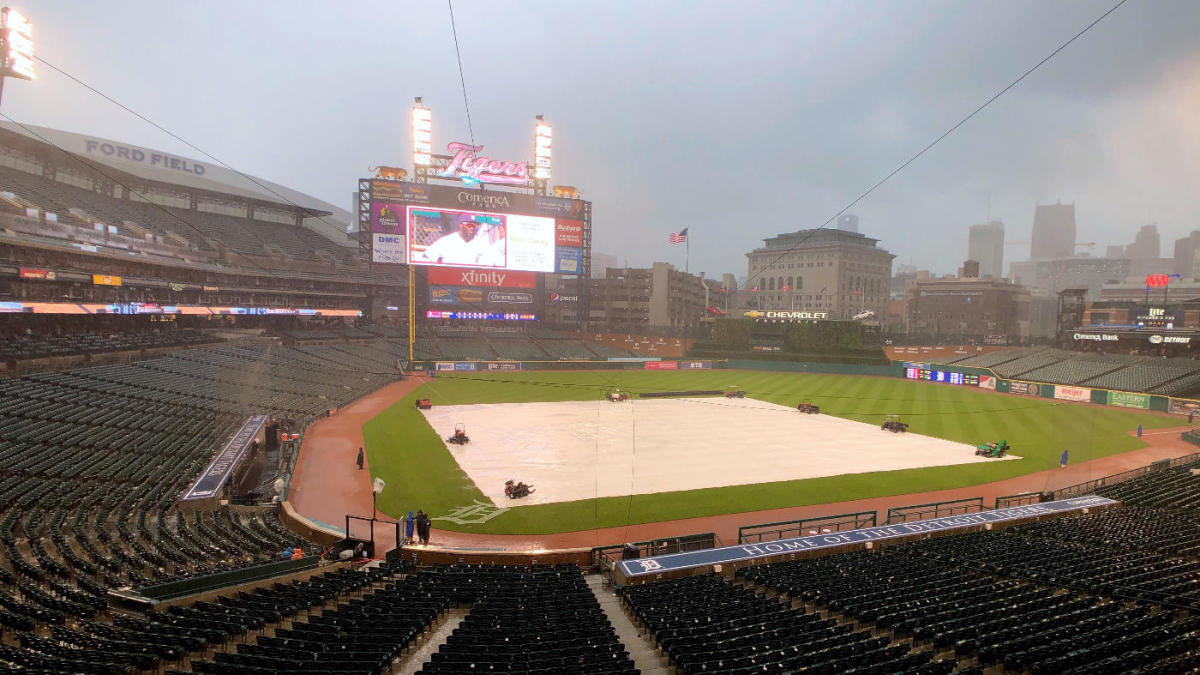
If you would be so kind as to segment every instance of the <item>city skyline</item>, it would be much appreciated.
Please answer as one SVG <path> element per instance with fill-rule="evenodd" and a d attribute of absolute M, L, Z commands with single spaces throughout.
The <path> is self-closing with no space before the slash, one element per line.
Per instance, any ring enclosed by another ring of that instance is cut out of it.
<path fill-rule="evenodd" d="M 915 10 L 909 3 L 768 3 L 731 21 L 727 6 L 712 3 L 634 5 L 636 21 L 607 3 L 577 3 L 565 14 L 554 3 L 533 1 L 516 8 L 465 0 L 454 5 L 465 77 L 460 79 L 446 6 L 339 6 L 335 21 L 322 3 L 208 3 L 169 10 L 146 0 L 108 6 L 51 0 L 28 6 L 40 57 L 239 169 L 350 209 L 348 194 L 369 165 L 407 165 L 407 111 L 417 95 L 433 110 L 435 143 L 474 139 L 499 157 L 528 156 L 534 115 L 543 114 L 555 128 L 555 183 L 579 186 L 595 205 L 595 247 L 640 266 L 660 259 L 681 265 L 683 252 L 666 247 L 665 233 L 690 228 L 690 269 L 712 274 L 742 267 L 731 251 L 745 250 L 762 238 L 819 225 L 1110 7 L 1103 3 L 930 2 Z M 945 260 L 946 242 L 959 241 L 963 225 L 1001 219 L 1012 240 L 1031 239 L 1031 212 L 1037 203 L 1077 203 L 1078 241 L 1126 241 L 1129 223 L 1157 222 L 1162 240 L 1175 241 L 1200 226 L 1200 195 L 1190 188 L 1200 147 L 1195 101 L 1200 99 L 1200 48 L 1193 39 L 1200 5 L 1171 1 L 1123 6 L 850 211 L 861 219 L 860 230 L 918 267 L 952 271 L 960 261 Z M 38 80 L 5 87 L 4 112 L 18 121 L 114 139 L 196 158 L 197 153 L 39 62 Z M 492 48 L 497 36 L 538 47 L 538 57 Z M 318 34 L 335 50 L 317 59 L 306 36 Z M 375 26 L 389 26 L 388 49 L 380 48 Z M 468 85 L 471 125 L 463 107 L 462 79 Z M 137 35 L 137 40 L 98 40 L 97 35 Z"/>

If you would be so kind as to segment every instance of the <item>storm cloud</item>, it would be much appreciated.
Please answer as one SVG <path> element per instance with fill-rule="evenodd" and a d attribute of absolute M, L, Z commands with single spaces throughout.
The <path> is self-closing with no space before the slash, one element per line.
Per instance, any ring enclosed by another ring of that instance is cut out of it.
<path fill-rule="evenodd" d="M 493 156 L 521 159 L 531 155 L 533 115 L 542 114 L 555 126 L 555 183 L 577 185 L 594 204 L 594 248 L 637 266 L 660 260 L 683 264 L 683 247 L 667 245 L 667 232 L 690 227 L 692 271 L 746 273 L 743 253 L 775 233 L 818 225 L 1110 7 L 1114 2 L 507 2 L 458 1 L 455 10 L 475 139 Z M 349 208 L 355 180 L 376 164 L 408 165 L 408 111 L 416 95 L 433 109 L 435 145 L 470 140 L 447 8 L 443 3 L 208 2 L 166 3 L 138 0 L 120 3 L 36 2 L 23 9 L 34 24 L 39 55 L 237 168 Z M 855 208 L 863 229 L 907 264 L 951 272 L 966 254 L 966 226 L 993 218 L 1004 220 L 1010 241 L 1027 240 L 1036 202 L 1075 202 L 1080 242 L 1128 243 L 1139 225 L 1157 221 L 1168 256 L 1171 241 L 1200 226 L 1200 4 L 1183 0 L 1132 0 Z M 198 154 L 44 66 L 36 82 L 8 82 L 3 111 L 19 121 L 106 137 L 193 157 Z M 1006 260 L 1023 259 L 1028 248 L 1011 245 Z"/>

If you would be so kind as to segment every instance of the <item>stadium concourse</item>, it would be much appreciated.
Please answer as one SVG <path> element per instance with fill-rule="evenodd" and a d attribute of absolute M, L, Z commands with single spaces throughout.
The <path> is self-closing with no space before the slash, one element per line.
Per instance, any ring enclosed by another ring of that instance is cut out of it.
<path fill-rule="evenodd" d="M 843 513 L 870 511 L 886 514 L 889 508 L 978 497 L 989 505 L 998 497 L 1028 492 L 1051 491 L 1145 466 L 1151 463 L 1195 454 L 1196 446 L 1182 440 L 1180 434 L 1186 427 L 1151 430 L 1143 435 L 1148 447 L 1054 469 L 972 487 L 762 511 L 542 535 L 499 535 L 456 532 L 434 528 L 428 547 L 413 547 L 428 554 L 437 551 L 455 552 L 457 557 L 477 555 L 485 559 L 496 552 L 546 560 L 547 552 L 575 550 L 713 531 L 726 543 L 738 541 L 738 527 L 759 523 L 804 519 Z M 311 424 L 303 441 L 300 458 L 293 476 L 289 502 L 296 513 L 320 526 L 342 529 L 346 514 L 365 515 L 371 512 L 372 496 L 370 470 L 358 471 L 354 462 L 358 447 L 363 447 L 362 425 L 421 385 L 426 379 L 417 375 L 392 384 L 338 410 L 336 414 Z M 392 528 L 376 527 L 377 555 L 396 546 Z M 394 519 L 381 511 L 375 515 L 382 520 Z"/>

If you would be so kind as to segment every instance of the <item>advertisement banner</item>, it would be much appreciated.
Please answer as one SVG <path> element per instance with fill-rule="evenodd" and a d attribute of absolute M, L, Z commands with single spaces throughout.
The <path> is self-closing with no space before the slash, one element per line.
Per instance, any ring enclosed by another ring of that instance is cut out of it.
<path fill-rule="evenodd" d="M 566 219 L 556 219 L 555 224 L 555 240 L 556 246 L 563 247 L 582 247 L 583 243 L 582 231 L 583 229 L 582 221 Z"/>
<path fill-rule="evenodd" d="M 1185 415 L 1200 414 L 1200 401 L 1196 400 L 1182 399 L 1171 398 L 1169 402 L 1168 407 L 1168 412 L 1172 414 Z"/>
<path fill-rule="evenodd" d="M 25 279 L 48 280 L 55 280 L 56 276 L 55 272 L 44 269 L 36 268 L 19 268 L 19 278 Z"/>
<path fill-rule="evenodd" d="M 430 305 L 454 305 L 458 304 L 458 288 L 454 286 L 430 286 Z"/>
<path fill-rule="evenodd" d="M 94 285 L 99 285 L 122 286 L 122 278 L 119 276 L 93 274 L 92 277 Z"/>
<path fill-rule="evenodd" d="M 549 299 L 551 303 L 576 303 L 580 300 L 578 295 L 565 295 L 555 292 L 549 294 Z"/>
<path fill-rule="evenodd" d="M 522 364 L 519 362 L 494 362 L 490 363 L 487 363 L 487 370 L 492 371 L 518 371 L 522 370 Z"/>
<path fill-rule="evenodd" d="M 1091 390 L 1087 388 L 1074 387 L 1059 385 L 1055 389 L 1054 394 L 1054 398 L 1064 400 L 1082 402 L 1091 402 Z"/>
<path fill-rule="evenodd" d="M 555 272 L 561 274 L 579 274 L 582 267 L 582 249 L 575 247 L 561 247 L 556 250 L 556 257 Z"/>
<path fill-rule="evenodd" d="M 449 371 L 476 371 L 476 362 L 435 362 L 435 370 L 440 372 Z"/>
<path fill-rule="evenodd" d="M 979 375 L 979 382 L 978 386 L 981 388 L 995 390 L 996 388 L 996 380 L 993 376 Z"/>
<path fill-rule="evenodd" d="M 1150 396 L 1146 394 L 1110 391 L 1107 394 L 1107 403 L 1114 406 L 1141 409 L 1149 409 Z"/>
<path fill-rule="evenodd" d="M 433 267 L 428 269 L 427 277 L 430 284 L 449 286 L 462 286 L 512 288 L 536 288 L 536 273 L 522 271 L 500 270 L 481 270 L 446 267 Z"/>
<path fill-rule="evenodd" d="M 450 286 L 448 287 L 431 287 L 429 290 L 431 304 L 478 304 L 482 302 L 483 298 L 483 292 L 477 289 Z"/>
<path fill-rule="evenodd" d="M 678 363 L 675 361 L 647 361 L 645 364 L 645 369 L 650 370 L 674 370 L 678 369 Z"/>
<path fill-rule="evenodd" d="M 372 258 L 373 262 L 382 263 L 403 264 L 406 260 L 406 238 L 403 234 L 385 233 L 372 233 L 373 241 Z"/>
<path fill-rule="evenodd" d="M 405 206 L 385 201 L 376 201 L 371 203 L 371 212 L 372 232 L 399 235 L 406 235 L 405 220 Z"/>
<path fill-rule="evenodd" d="M 507 304 L 533 304 L 533 293 L 524 292 L 488 291 L 487 300 L 490 303 Z M 480 293 L 472 289 L 463 289 L 475 293 Z"/>
<path fill-rule="evenodd" d="M 537 196 L 533 198 L 533 204 L 538 214 L 554 217 L 578 218 L 583 216 L 583 210 L 584 204 L 582 200 Z"/>
<path fill-rule="evenodd" d="M 1021 395 L 1038 396 L 1040 395 L 1039 384 L 1013 381 L 1009 385 L 1009 389 L 1010 393 Z"/>
<path fill-rule="evenodd" d="M 712 369 L 712 361 L 682 361 L 678 363 L 678 369 L 682 370 L 685 369 Z"/>

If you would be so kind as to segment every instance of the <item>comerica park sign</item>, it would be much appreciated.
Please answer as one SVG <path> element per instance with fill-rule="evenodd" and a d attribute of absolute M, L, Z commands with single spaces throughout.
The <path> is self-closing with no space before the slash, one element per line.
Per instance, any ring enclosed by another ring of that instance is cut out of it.
<path fill-rule="evenodd" d="M 794 311 L 772 310 L 751 310 L 743 314 L 744 318 L 775 320 L 794 321 L 799 321 L 824 320 L 828 319 L 828 313 L 823 311 Z"/>

